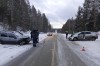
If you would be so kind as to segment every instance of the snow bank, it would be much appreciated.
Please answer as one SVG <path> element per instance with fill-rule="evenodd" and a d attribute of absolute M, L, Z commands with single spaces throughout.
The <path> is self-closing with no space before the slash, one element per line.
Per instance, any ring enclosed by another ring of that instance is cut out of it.
<path fill-rule="evenodd" d="M 82 49 L 82 47 L 85 47 L 85 51 L 86 49 L 85 54 L 87 54 L 83 56 L 85 56 L 95 63 L 99 65 L 100 65 L 100 41 L 78 41 L 74 43 L 78 44 L 80 49 Z"/>
<path fill-rule="evenodd" d="M 62 34 L 64 38 L 66 38 L 66 34 Z M 70 35 L 72 34 L 68 34 L 68 37 L 72 36 Z"/>
<path fill-rule="evenodd" d="M 45 37 L 46 39 L 47 35 L 47 34 L 39 34 L 39 42 L 43 41 Z"/>
<path fill-rule="evenodd" d="M 0 66 L 2 66 L 6 63 L 10 61 L 18 56 L 28 50 L 33 46 L 29 45 L 25 45 L 21 46 L 17 45 L 0 45 Z"/>
<path fill-rule="evenodd" d="M 96 40 L 100 40 L 100 30 L 98 33 L 98 39 Z"/>

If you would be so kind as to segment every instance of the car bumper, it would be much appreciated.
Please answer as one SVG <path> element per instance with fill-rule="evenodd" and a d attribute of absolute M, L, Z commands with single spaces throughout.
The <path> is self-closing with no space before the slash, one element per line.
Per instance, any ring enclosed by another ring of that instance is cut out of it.
<path fill-rule="evenodd" d="M 72 41 L 74 39 L 71 37 L 69 37 L 68 40 Z"/>

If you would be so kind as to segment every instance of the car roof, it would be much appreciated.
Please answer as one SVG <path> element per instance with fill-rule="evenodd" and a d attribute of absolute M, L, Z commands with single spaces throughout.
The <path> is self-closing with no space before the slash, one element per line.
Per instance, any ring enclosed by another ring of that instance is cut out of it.
<path fill-rule="evenodd" d="M 0 31 L 0 33 L 10 33 L 14 34 L 18 31 Z"/>
<path fill-rule="evenodd" d="M 83 32 L 92 32 L 90 31 L 80 31 Z"/>

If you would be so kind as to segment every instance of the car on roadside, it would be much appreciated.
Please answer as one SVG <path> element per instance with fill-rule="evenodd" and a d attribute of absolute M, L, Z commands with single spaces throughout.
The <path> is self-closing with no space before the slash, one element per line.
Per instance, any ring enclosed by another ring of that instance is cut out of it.
<path fill-rule="evenodd" d="M 48 31 L 47 36 L 52 36 L 52 34 L 53 33 L 49 32 Z"/>
<path fill-rule="evenodd" d="M 68 39 L 72 41 L 85 40 L 90 40 L 95 41 L 98 37 L 98 33 L 97 32 L 85 31 L 80 31 L 82 32 L 78 32 L 71 35 Z"/>
<path fill-rule="evenodd" d="M 28 44 L 30 41 L 30 37 L 25 36 L 16 31 L 0 31 L 0 44 L 20 44 L 18 45 Z"/>

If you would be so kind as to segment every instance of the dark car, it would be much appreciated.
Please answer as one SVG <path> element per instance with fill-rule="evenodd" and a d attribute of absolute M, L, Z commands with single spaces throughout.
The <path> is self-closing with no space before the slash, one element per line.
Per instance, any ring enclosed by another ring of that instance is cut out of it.
<path fill-rule="evenodd" d="M 30 42 L 30 38 L 23 35 L 18 32 L 14 31 L 0 31 L 0 43 L 3 44 L 20 44 L 18 45 L 28 44 Z"/>
<path fill-rule="evenodd" d="M 70 40 L 74 41 L 81 40 L 90 40 L 95 41 L 98 37 L 98 33 L 96 32 L 87 31 L 83 31 L 81 32 L 75 33 L 70 36 L 69 39 Z"/>

